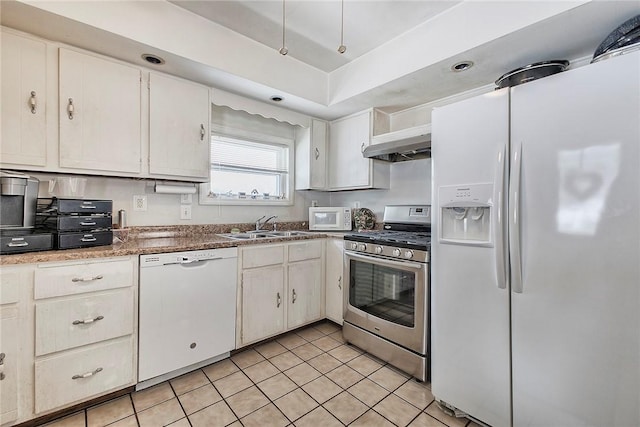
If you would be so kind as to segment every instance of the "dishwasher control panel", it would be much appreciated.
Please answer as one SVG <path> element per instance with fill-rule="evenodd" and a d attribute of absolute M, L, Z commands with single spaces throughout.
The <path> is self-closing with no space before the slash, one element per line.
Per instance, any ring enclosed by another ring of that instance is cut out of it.
<path fill-rule="evenodd" d="M 237 248 L 225 248 L 205 250 L 182 252 L 169 253 L 145 255 L 140 255 L 140 268 L 161 266 L 171 264 L 188 264 L 203 261 L 237 257 Z"/>

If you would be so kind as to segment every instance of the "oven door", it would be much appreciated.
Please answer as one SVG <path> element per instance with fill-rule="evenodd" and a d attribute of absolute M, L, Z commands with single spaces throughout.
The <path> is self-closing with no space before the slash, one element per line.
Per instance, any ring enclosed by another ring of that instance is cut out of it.
<path fill-rule="evenodd" d="M 344 276 L 349 283 L 344 295 L 345 301 L 345 321 L 402 346 L 423 355 L 427 354 L 428 286 L 428 264 L 411 261 L 398 261 L 385 258 L 345 251 Z"/>

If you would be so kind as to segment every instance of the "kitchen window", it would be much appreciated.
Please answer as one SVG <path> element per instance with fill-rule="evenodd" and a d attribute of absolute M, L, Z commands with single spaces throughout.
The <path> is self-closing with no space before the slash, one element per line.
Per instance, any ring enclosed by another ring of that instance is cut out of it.
<path fill-rule="evenodd" d="M 212 110 L 210 162 L 210 178 L 208 183 L 200 185 L 199 204 L 210 205 L 293 205 L 294 189 L 294 146 L 296 126 L 261 116 L 223 106 L 212 105 Z"/>
<path fill-rule="evenodd" d="M 214 135 L 211 139 L 211 152 L 210 197 L 225 200 L 244 201 L 287 201 L 289 197 L 289 157 L 290 146 L 272 143 L 251 141 Z"/>

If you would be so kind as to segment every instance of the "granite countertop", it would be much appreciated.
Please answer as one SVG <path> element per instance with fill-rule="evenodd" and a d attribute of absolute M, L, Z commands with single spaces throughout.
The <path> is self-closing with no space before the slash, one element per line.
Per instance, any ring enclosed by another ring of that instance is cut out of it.
<path fill-rule="evenodd" d="M 285 237 L 264 238 L 247 240 L 237 240 L 218 235 L 230 232 L 234 228 L 245 231 L 251 231 L 252 224 L 213 224 L 209 225 L 181 226 L 137 227 L 120 230 L 114 230 L 114 244 L 107 246 L 103 246 L 79 249 L 55 250 L 0 256 L 0 265 L 7 265 L 63 261 L 149 254 L 159 253 L 234 247 L 246 245 L 267 244 L 332 237 L 342 237 L 335 233 L 308 232 L 308 234 Z M 280 231 L 308 231 L 303 228 L 307 224 L 303 223 L 278 223 Z"/>

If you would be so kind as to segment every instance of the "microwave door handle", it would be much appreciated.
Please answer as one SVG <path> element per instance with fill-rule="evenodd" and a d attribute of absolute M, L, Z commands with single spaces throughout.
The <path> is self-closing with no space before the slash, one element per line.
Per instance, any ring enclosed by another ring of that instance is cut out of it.
<path fill-rule="evenodd" d="M 370 262 L 374 261 L 384 265 L 400 267 L 400 268 L 418 270 L 422 269 L 426 265 L 421 263 L 409 262 L 403 262 L 384 259 L 376 257 L 369 256 L 365 256 L 353 253 L 348 253 L 347 256 L 351 258 L 358 259 Z"/>

